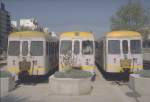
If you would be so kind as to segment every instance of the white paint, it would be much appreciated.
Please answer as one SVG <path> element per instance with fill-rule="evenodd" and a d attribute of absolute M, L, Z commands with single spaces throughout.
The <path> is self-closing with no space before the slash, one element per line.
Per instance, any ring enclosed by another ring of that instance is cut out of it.
<path fill-rule="evenodd" d="M 38 28 L 38 23 L 36 19 L 34 18 L 30 19 L 20 19 L 20 27 L 24 27 L 31 28 L 33 30 L 37 28 Z"/>

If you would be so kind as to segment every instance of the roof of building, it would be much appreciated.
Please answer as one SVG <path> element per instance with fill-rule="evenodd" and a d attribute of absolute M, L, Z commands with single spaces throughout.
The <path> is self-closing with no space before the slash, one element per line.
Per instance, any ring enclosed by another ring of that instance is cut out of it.
<path fill-rule="evenodd" d="M 106 35 L 106 37 L 114 38 L 117 37 L 121 38 L 128 37 L 141 37 L 141 34 L 137 32 L 133 31 L 127 31 L 123 30 L 125 31 L 121 30 L 123 31 L 116 31 L 108 32 Z"/>

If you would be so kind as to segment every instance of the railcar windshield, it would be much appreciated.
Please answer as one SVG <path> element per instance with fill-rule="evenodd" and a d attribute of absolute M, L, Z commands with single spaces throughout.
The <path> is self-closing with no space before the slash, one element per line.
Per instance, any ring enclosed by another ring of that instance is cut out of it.
<path fill-rule="evenodd" d="M 42 56 L 43 54 L 43 41 L 31 41 L 30 52 L 31 56 Z"/>
<path fill-rule="evenodd" d="M 111 54 L 120 54 L 120 40 L 109 40 L 108 43 L 108 53 Z"/>
<path fill-rule="evenodd" d="M 92 41 L 86 40 L 88 41 L 82 41 L 82 54 L 86 55 L 91 54 L 93 54 L 93 41 Z"/>
<path fill-rule="evenodd" d="M 127 40 L 123 40 L 122 42 L 122 46 L 123 52 L 124 54 L 128 54 L 128 41 Z"/>
<path fill-rule="evenodd" d="M 78 41 L 74 41 L 74 54 L 79 54 L 80 52 L 80 42 Z"/>
<path fill-rule="evenodd" d="M 61 54 L 65 54 L 70 53 L 71 55 L 72 49 L 72 41 L 68 40 L 62 40 L 61 43 L 60 48 L 60 52 Z"/>
<path fill-rule="evenodd" d="M 137 54 L 141 53 L 141 40 L 131 40 L 130 43 L 130 49 L 132 54 Z"/>
<path fill-rule="evenodd" d="M 10 56 L 19 56 L 20 52 L 20 41 L 9 41 L 8 54 Z"/>

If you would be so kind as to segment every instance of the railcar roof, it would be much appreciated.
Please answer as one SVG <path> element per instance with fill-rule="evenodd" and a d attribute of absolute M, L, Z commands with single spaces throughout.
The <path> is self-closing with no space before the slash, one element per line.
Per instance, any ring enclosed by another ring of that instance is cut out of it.
<path fill-rule="evenodd" d="M 43 32 L 33 31 L 20 31 L 18 32 L 14 32 L 9 35 L 11 37 L 48 37 L 50 35 L 48 34 Z"/>
<path fill-rule="evenodd" d="M 94 37 L 93 33 L 89 32 L 63 32 L 62 34 L 61 32 L 60 38 L 89 38 L 93 39 Z"/>
<path fill-rule="evenodd" d="M 106 35 L 106 37 L 116 38 L 114 37 L 118 38 L 117 37 L 119 38 L 128 37 L 130 38 L 131 37 L 141 37 L 141 34 L 137 32 L 133 31 L 111 31 L 113 32 L 108 32 Z"/>

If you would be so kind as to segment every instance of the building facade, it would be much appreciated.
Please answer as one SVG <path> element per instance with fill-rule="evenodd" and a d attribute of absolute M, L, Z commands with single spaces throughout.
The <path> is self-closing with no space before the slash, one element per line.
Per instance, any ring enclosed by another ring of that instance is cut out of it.
<path fill-rule="evenodd" d="M 10 18 L 10 14 L 9 13 L 5 8 L 4 2 L 3 4 L 1 1 L 0 8 L 0 50 L 3 51 L 1 50 L 6 50 L 7 48 L 7 43 L 8 35 L 11 30 Z"/>
<path fill-rule="evenodd" d="M 25 28 L 29 29 L 34 30 L 38 28 L 38 24 L 37 20 L 33 18 L 34 19 L 20 19 L 20 28 Z"/>
<path fill-rule="evenodd" d="M 17 21 L 12 20 L 11 23 L 12 28 L 17 28 L 18 24 L 17 26 Z"/>

